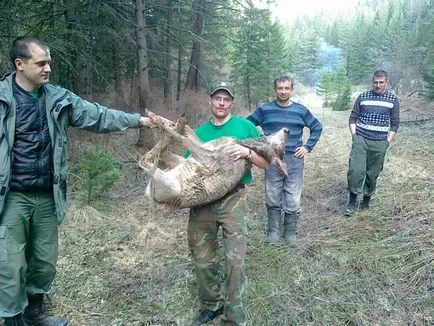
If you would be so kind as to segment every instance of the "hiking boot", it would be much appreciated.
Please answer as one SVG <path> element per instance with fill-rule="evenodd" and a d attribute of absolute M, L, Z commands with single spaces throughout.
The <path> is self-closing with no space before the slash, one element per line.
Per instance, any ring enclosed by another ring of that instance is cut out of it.
<path fill-rule="evenodd" d="M 299 214 L 287 213 L 285 213 L 284 218 L 284 227 L 283 240 L 288 243 L 294 242 L 296 239 L 298 222 L 299 218 Z"/>
<path fill-rule="evenodd" d="M 25 323 L 22 313 L 19 314 L 12 317 L 3 317 L 4 322 L 3 323 L 2 325 L 7 326 L 27 326 L 29 325 Z M 0 321 L 1 323 L 1 319 L 0 317 Z"/>
<path fill-rule="evenodd" d="M 344 210 L 343 212 L 344 216 L 350 216 L 354 214 L 358 210 L 357 195 L 353 193 L 350 192 L 349 200 L 347 204 L 345 205 Z"/>
<path fill-rule="evenodd" d="M 280 241 L 281 227 L 281 211 L 279 210 L 274 210 L 268 209 L 268 235 L 265 241 L 267 243 L 275 244 L 279 242 Z"/>
<path fill-rule="evenodd" d="M 357 203 L 354 203 L 348 202 L 345 207 L 344 210 L 344 216 L 350 216 L 354 214 L 354 213 L 358 211 L 358 207 Z"/>
<path fill-rule="evenodd" d="M 69 321 L 60 317 L 50 315 L 45 312 L 43 305 L 44 305 L 43 298 L 44 294 L 37 294 L 33 295 L 28 295 L 28 300 L 29 304 L 24 311 L 23 315 L 25 321 L 28 326 L 69 326 Z"/>
<path fill-rule="evenodd" d="M 196 324 L 194 325 L 199 326 L 205 324 L 206 324 L 214 319 L 218 316 L 222 314 L 223 314 L 223 307 L 222 307 L 215 311 L 205 309 L 201 311 L 196 319 Z"/>
<path fill-rule="evenodd" d="M 359 209 L 362 210 L 368 210 L 369 208 L 370 198 L 372 197 L 368 196 L 364 196 Z"/>

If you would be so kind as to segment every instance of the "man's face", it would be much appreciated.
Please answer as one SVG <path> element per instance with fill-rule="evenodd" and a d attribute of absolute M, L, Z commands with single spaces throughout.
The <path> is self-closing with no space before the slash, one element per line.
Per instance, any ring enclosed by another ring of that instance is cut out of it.
<path fill-rule="evenodd" d="M 227 117 L 229 114 L 231 110 L 233 103 L 233 98 L 225 91 L 217 91 L 210 99 L 210 103 L 214 116 L 219 119 L 223 119 Z"/>
<path fill-rule="evenodd" d="M 275 90 L 276 96 L 277 99 L 281 102 L 285 102 L 289 100 L 292 90 L 292 82 L 288 80 L 284 81 L 276 82 Z"/>
<path fill-rule="evenodd" d="M 380 94 L 385 92 L 388 82 L 386 77 L 380 77 L 374 76 L 372 81 L 373 85 L 373 91 Z"/>
<path fill-rule="evenodd" d="M 50 65 L 51 59 L 50 52 L 34 44 L 30 44 L 30 49 L 32 56 L 31 58 L 26 60 L 15 59 L 16 69 L 22 72 L 22 75 L 26 84 L 34 89 L 37 89 L 41 86 L 49 82 L 49 75 L 51 71 Z"/>

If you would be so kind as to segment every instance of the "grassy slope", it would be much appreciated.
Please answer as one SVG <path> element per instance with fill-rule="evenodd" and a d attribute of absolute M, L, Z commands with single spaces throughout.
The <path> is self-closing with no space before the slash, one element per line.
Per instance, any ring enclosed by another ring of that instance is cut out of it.
<path fill-rule="evenodd" d="M 324 124 L 325 130 L 322 139 L 307 160 L 304 191 L 302 199 L 303 214 L 299 238 L 295 246 L 274 247 L 264 245 L 265 222 L 261 171 L 256 171 L 256 180 L 249 190 L 248 199 L 250 206 L 247 269 L 249 282 L 246 304 L 249 325 L 433 325 L 434 261 L 433 225 L 434 205 L 434 121 L 417 124 L 403 124 L 396 140 L 391 146 L 379 184 L 378 194 L 373 200 L 371 210 L 347 219 L 341 216 L 341 209 L 346 200 L 346 173 L 350 140 L 347 124 L 348 112 L 335 112 L 320 108 L 314 97 L 304 101 Z M 169 214 L 145 200 L 140 189 L 141 179 L 133 174 L 111 196 L 111 203 L 99 215 L 89 209 L 82 214 L 72 206 L 71 216 L 61 227 L 61 253 L 54 294 L 55 312 L 66 316 L 76 325 L 189 325 L 200 307 L 186 240 L 187 210 Z M 410 110 L 415 103 L 403 101 L 403 119 L 413 116 Z"/>

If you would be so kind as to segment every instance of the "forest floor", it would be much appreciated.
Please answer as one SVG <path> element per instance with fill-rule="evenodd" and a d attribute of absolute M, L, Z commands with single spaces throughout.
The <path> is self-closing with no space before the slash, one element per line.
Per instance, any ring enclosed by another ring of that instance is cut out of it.
<path fill-rule="evenodd" d="M 351 140 L 347 125 L 349 111 L 339 112 L 321 106 L 321 100 L 310 93 L 298 95 L 301 102 L 311 109 L 324 126 L 323 136 L 306 161 L 304 192 L 302 196 L 303 211 L 298 238 L 293 246 L 272 246 L 264 244 L 266 224 L 262 178 L 263 172 L 254 168 L 255 180 L 248 190 L 249 213 L 246 217 L 249 231 L 248 253 L 246 263 L 249 282 L 246 295 L 247 324 L 251 326 L 336 325 L 434 325 L 434 246 L 433 235 L 434 205 L 434 104 L 415 97 L 401 98 L 402 123 L 395 141 L 391 144 L 371 209 L 346 219 L 341 212 L 347 199 L 346 174 Z M 132 164 L 125 177 L 108 195 L 108 200 L 90 207 L 81 207 L 72 199 L 69 217 L 60 227 L 60 256 L 53 294 L 53 312 L 68 318 L 73 326 L 144 325 L 190 325 L 200 308 L 193 269 L 186 238 L 188 210 L 169 213 L 144 198 L 143 174 Z M 125 147 L 125 143 L 133 143 L 134 131 L 115 135 L 108 143 L 122 157 L 134 156 Z"/>

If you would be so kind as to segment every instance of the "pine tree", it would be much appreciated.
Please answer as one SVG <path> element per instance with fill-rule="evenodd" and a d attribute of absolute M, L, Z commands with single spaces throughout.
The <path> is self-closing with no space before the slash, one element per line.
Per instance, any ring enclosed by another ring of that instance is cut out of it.
<path fill-rule="evenodd" d="M 333 75 L 329 68 L 325 68 L 320 76 L 320 77 L 319 81 L 317 85 L 316 90 L 318 94 L 324 97 L 323 107 L 324 106 L 325 107 L 329 106 L 331 97 L 332 97 L 333 93 Z"/>

